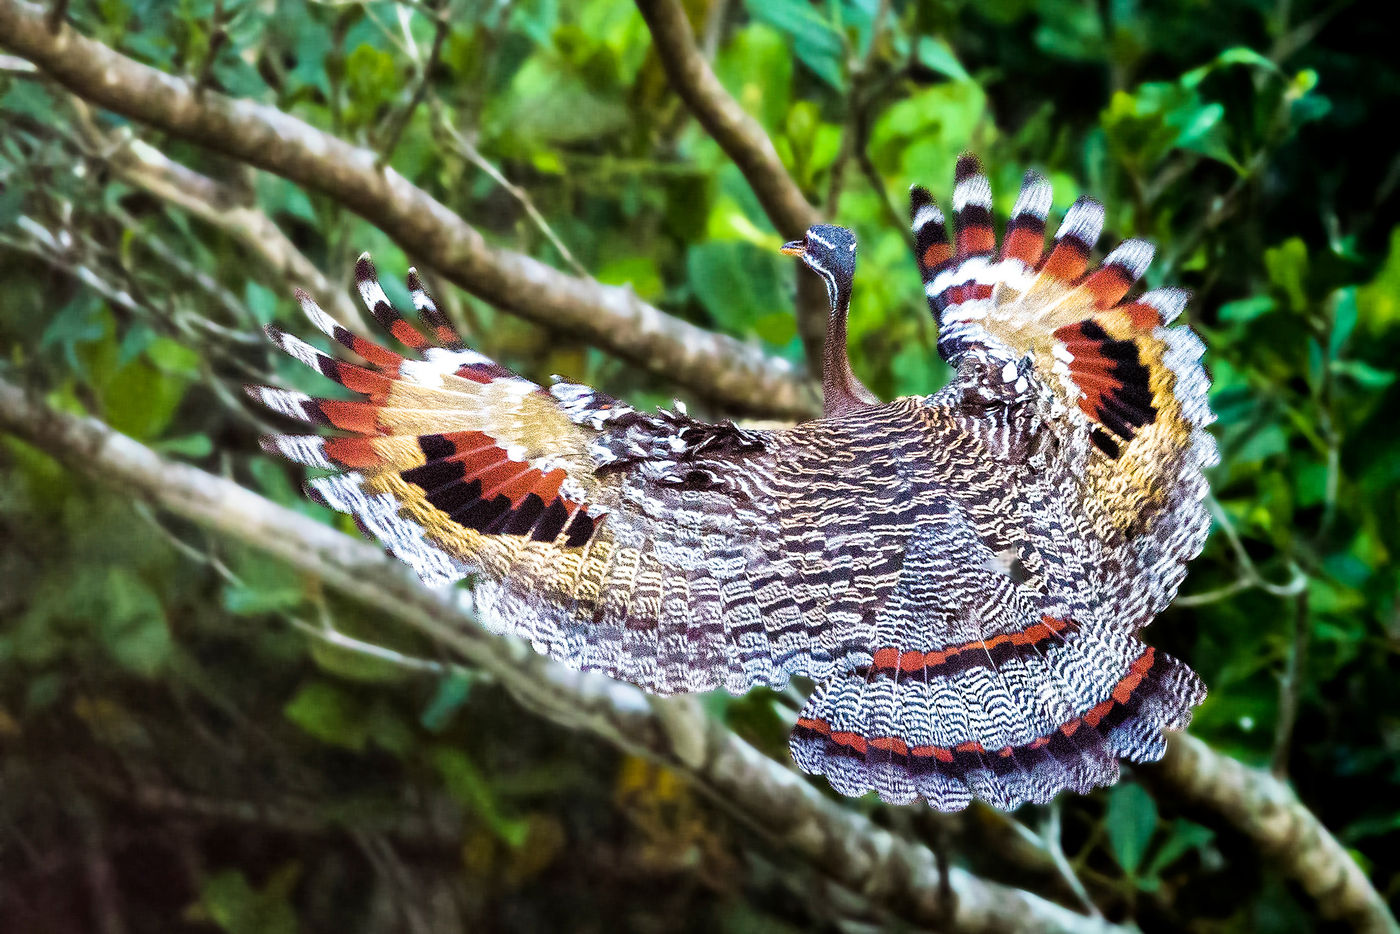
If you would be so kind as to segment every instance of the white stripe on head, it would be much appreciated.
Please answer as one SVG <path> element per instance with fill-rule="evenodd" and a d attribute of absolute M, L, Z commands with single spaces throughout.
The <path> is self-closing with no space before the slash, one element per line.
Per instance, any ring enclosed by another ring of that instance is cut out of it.
<path fill-rule="evenodd" d="M 838 300 L 837 296 L 838 292 L 836 280 L 833 272 L 825 267 L 813 262 L 809 262 L 809 267 L 819 274 L 825 282 L 828 293 L 828 300 L 834 311 Z"/>

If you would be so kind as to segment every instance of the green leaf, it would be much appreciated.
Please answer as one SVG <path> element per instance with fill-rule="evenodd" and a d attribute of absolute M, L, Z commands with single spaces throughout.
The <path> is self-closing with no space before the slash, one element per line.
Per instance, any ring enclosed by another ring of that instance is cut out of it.
<path fill-rule="evenodd" d="M 106 420 L 111 427 L 138 440 L 148 440 L 158 437 L 172 419 L 187 387 L 186 379 L 165 374 L 142 359 L 118 368 L 100 388 Z"/>
<path fill-rule="evenodd" d="M 369 727 L 363 704 L 346 692 L 324 681 L 313 681 L 300 688 L 297 693 L 283 708 L 284 716 L 310 735 L 330 745 L 357 751 L 363 751 L 369 737 Z"/>
<path fill-rule="evenodd" d="M 746 7 L 753 20 L 773 26 L 791 38 L 797 59 L 836 91 L 842 90 L 844 85 L 844 43 L 841 36 L 831 24 L 818 13 L 816 8 L 805 0 L 747 0 Z"/>
<path fill-rule="evenodd" d="M 108 571 L 103 605 L 98 620 L 98 631 L 107 651 L 120 666 L 137 675 L 151 677 L 157 674 L 169 660 L 173 650 L 173 643 L 160 597 L 129 571 L 120 567 L 112 567 Z"/>
<path fill-rule="evenodd" d="M 275 320 L 282 302 L 282 298 L 249 277 L 244 284 L 244 295 L 245 303 L 257 319 L 260 324 L 268 324 Z"/>
<path fill-rule="evenodd" d="M 957 81 L 968 81 L 972 79 L 946 40 L 940 37 L 921 36 L 918 43 L 917 52 L 919 62 L 930 69 Z"/>
<path fill-rule="evenodd" d="M 300 874 L 300 865 L 293 863 L 275 872 L 261 890 L 252 886 L 239 870 L 225 870 L 207 879 L 201 887 L 199 907 L 207 918 L 228 934 L 294 934 L 298 929 L 298 920 L 289 898 Z"/>
<path fill-rule="evenodd" d="M 790 316 L 791 299 L 785 298 L 782 282 L 781 256 L 757 248 L 747 243 L 731 242 L 708 242 L 693 246 L 687 253 L 687 274 L 690 285 L 696 296 L 719 324 L 731 331 L 753 333 L 759 320 L 775 312 L 782 312 Z"/>
<path fill-rule="evenodd" d="M 511 847 L 518 847 L 524 843 L 529 831 L 529 822 L 524 819 L 507 817 L 501 812 L 494 790 L 465 753 L 459 749 L 448 747 L 437 747 L 431 754 L 432 761 L 453 798 L 482 819 L 497 837 Z"/>
<path fill-rule="evenodd" d="M 150 328 L 138 322 L 128 327 L 121 340 L 117 356 L 117 364 L 123 366 L 140 357 L 153 342 L 158 338 L 158 334 Z"/>
<path fill-rule="evenodd" d="M 594 275 L 598 281 L 606 284 L 630 286 L 635 294 L 644 299 L 655 300 L 663 294 L 664 286 L 654 261 L 647 256 L 628 256 L 615 259 L 598 268 Z"/>
<path fill-rule="evenodd" d="M 1218 313 L 1221 321 L 1240 322 L 1247 322 L 1273 311 L 1277 305 L 1276 301 L 1270 296 L 1255 296 L 1243 299 L 1226 303 L 1220 306 Z"/>
<path fill-rule="evenodd" d="M 1225 50 L 1217 56 L 1216 61 L 1219 65 L 1232 65 L 1239 64 L 1255 66 L 1267 71 L 1279 72 L 1277 64 L 1263 54 L 1245 46 L 1237 46 Z"/>
<path fill-rule="evenodd" d="M 80 291 L 54 314 L 45 328 L 39 342 L 39 349 L 55 346 L 62 348 L 63 354 L 71 369 L 81 376 L 87 376 L 87 366 L 76 351 L 79 346 L 100 340 L 107 334 L 110 319 L 100 299 L 90 291 Z"/>
<path fill-rule="evenodd" d="M 983 125 L 987 110 L 985 92 L 974 81 L 939 83 L 891 105 L 877 118 L 871 130 L 870 147 L 872 159 L 881 172 L 904 180 L 926 178 L 931 166 L 952 165 L 958 156 L 972 145 L 974 133 Z"/>
<path fill-rule="evenodd" d="M 435 692 L 420 716 L 420 723 L 426 729 L 434 733 L 439 732 L 446 727 L 458 710 L 464 706 L 470 695 L 473 679 L 470 672 L 462 669 L 454 669 L 439 681 Z"/>
<path fill-rule="evenodd" d="M 1203 848 L 1213 840 L 1214 832 L 1208 828 L 1185 819 L 1179 818 L 1172 823 L 1169 833 L 1156 852 L 1144 875 L 1150 878 L 1158 877 L 1162 872 L 1187 853 Z"/>
<path fill-rule="evenodd" d="M 488 124 L 517 142 L 517 148 L 527 152 L 544 145 L 589 144 L 625 129 L 629 119 L 626 107 L 610 93 L 610 87 L 599 87 L 557 60 L 531 58 L 515 73 L 508 93 L 492 100 L 488 105 Z"/>
<path fill-rule="evenodd" d="M 781 128 L 790 104 L 793 67 L 790 53 L 781 35 L 774 29 L 760 22 L 737 31 L 716 58 L 715 71 L 721 82 L 747 112 L 756 117 L 771 135 Z"/>
<path fill-rule="evenodd" d="M 1226 145 L 1223 129 L 1224 108 L 1220 103 L 1204 101 L 1184 80 L 1178 83 L 1162 82 L 1143 83 L 1131 92 L 1115 92 L 1101 118 L 1111 151 L 1141 173 L 1154 169 L 1174 148 L 1196 152 L 1225 163 L 1239 171 L 1240 167 Z"/>
<path fill-rule="evenodd" d="M 1369 336 L 1378 336 L 1390 333 L 1400 322 L 1400 225 L 1391 229 L 1387 256 L 1379 271 L 1371 282 L 1357 290 L 1356 297 L 1359 327 Z"/>
<path fill-rule="evenodd" d="M 1150 795 L 1137 783 L 1121 783 L 1110 790 L 1105 823 L 1105 828 L 1115 857 L 1128 875 L 1136 876 L 1157 825 L 1157 808 Z"/>
<path fill-rule="evenodd" d="M 255 615 L 291 609 L 300 605 L 305 595 L 304 583 L 299 573 L 283 562 L 254 551 L 239 551 L 234 567 L 238 580 L 225 585 L 222 594 L 222 604 L 227 611 L 238 616 Z"/>
<path fill-rule="evenodd" d="M 0 192 L 0 229 L 7 227 L 17 219 L 21 213 L 25 196 L 25 188 L 18 184 L 16 179 L 12 177 L 6 183 L 4 190 Z"/>
<path fill-rule="evenodd" d="M 375 109 L 391 100 L 400 83 L 392 54 L 362 43 L 351 52 L 346 61 L 346 85 L 350 95 L 360 112 L 360 118 L 367 119 L 373 117 Z"/>
<path fill-rule="evenodd" d="M 1332 296 L 1333 321 L 1329 338 L 1328 355 L 1333 359 L 1339 357 L 1350 339 L 1359 319 L 1359 310 L 1357 300 L 1357 289 L 1353 287 L 1345 287 L 1335 291 Z"/>
<path fill-rule="evenodd" d="M 207 434 L 197 433 L 173 438 L 163 439 L 152 444 L 153 449 L 167 455 L 178 457 L 189 460 L 198 460 L 209 457 L 213 450 L 213 441 Z"/>
<path fill-rule="evenodd" d="M 1356 383 L 1364 389 L 1374 391 L 1383 389 L 1395 382 L 1397 376 L 1395 372 L 1383 370 L 1359 360 L 1342 360 L 1333 362 L 1332 367 L 1333 372 Z"/>
<path fill-rule="evenodd" d="M 1305 284 L 1309 263 L 1307 245 L 1298 237 L 1292 237 L 1280 245 L 1264 250 L 1264 264 L 1271 282 L 1287 299 L 1290 310 L 1300 313 L 1308 308 L 1308 299 Z"/>
<path fill-rule="evenodd" d="M 42 124 L 46 124 L 54 118 L 54 97 L 46 91 L 43 85 L 35 81 L 13 80 L 0 98 L 0 110 L 28 117 Z"/>

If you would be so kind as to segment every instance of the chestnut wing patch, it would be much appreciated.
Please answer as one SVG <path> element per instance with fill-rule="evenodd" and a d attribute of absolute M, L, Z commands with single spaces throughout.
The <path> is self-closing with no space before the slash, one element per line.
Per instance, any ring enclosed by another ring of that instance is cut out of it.
<path fill-rule="evenodd" d="M 422 435 L 418 440 L 426 462 L 401 473 L 403 480 L 422 489 L 427 502 L 450 516 L 454 523 L 485 534 L 522 535 L 537 541 L 553 541 L 567 531 L 565 544 L 570 547 L 586 544 L 601 516 L 590 515 L 580 502 L 560 494 L 568 475 L 561 467 L 545 468 L 514 457 L 485 432 L 464 431 L 446 434 Z"/>
<path fill-rule="evenodd" d="M 1137 431 L 1156 420 L 1157 410 L 1153 400 L 1150 369 L 1143 362 L 1137 343 L 1131 339 L 1114 339 L 1094 320 L 1083 320 L 1056 330 L 1053 335 L 1062 343 L 1070 358 L 1067 363 L 1071 378 L 1080 391 L 1079 406 L 1085 414 L 1114 437 L 1106 438 L 1096 432 L 1094 442 L 1109 456 L 1117 456 L 1119 443 L 1131 441 Z"/>

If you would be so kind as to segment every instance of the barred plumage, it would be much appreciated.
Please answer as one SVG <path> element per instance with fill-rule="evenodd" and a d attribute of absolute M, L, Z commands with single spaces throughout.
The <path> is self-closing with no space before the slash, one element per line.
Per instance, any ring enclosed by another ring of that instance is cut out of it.
<path fill-rule="evenodd" d="M 1188 329 L 1166 327 L 1186 303 L 1182 292 L 1161 290 L 1123 301 L 1152 258 L 1149 244 L 1128 240 L 1091 273 L 1087 258 L 1103 224 L 1103 208 L 1083 198 L 1070 208 L 1047 256 L 1043 241 L 1051 199 L 1047 182 L 1028 175 L 998 253 L 989 186 L 974 158 L 963 157 L 955 174 L 951 240 L 941 211 L 923 188 L 911 191 L 911 217 L 926 294 L 940 325 L 939 347 L 957 375 L 938 393 L 881 403 L 851 373 L 845 352 L 845 318 L 855 266 L 855 239 L 842 228 L 819 226 L 785 247 L 825 279 L 831 301 L 823 418 L 778 431 L 703 423 L 679 411 L 644 413 L 578 383 L 537 386 L 465 347 L 412 274 L 409 286 L 430 338 L 391 308 L 366 257 L 356 270 L 362 296 L 373 314 L 410 353 L 386 350 L 346 331 L 299 294 L 313 325 L 363 359 L 365 367 L 337 360 L 274 328 L 268 333 L 277 346 L 363 397 L 360 402 L 325 400 L 255 386 L 249 392 L 277 411 L 345 434 L 271 437 L 264 446 L 293 460 L 338 474 L 309 481 L 311 495 L 356 519 L 431 584 L 473 575 L 484 621 L 579 669 L 598 670 L 659 693 L 785 685 L 793 674 L 820 682 L 793 730 L 793 759 L 841 791 L 956 810 L 976 796 L 1005 808 L 1115 781 L 1119 760 L 1160 757 L 1164 731 L 1183 727 L 1205 690 L 1186 666 L 1142 644 L 1137 633 L 1170 601 L 1207 531 L 1203 469 L 1215 460 L 1200 343 Z"/>

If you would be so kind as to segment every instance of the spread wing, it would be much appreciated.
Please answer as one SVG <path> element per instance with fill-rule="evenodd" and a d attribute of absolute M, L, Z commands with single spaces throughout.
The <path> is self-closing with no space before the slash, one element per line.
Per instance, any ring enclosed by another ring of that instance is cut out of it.
<path fill-rule="evenodd" d="M 409 284 L 430 340 L 392 310 L 365 260 L 357 271 L 362 295 L 377 319 L 412 353 L 398 354 L 351 335 L 301 297 L 313 324 L 363 359 L 364 367 L 332 358 L 275 329 L 274 342 L 362 398 L 333 402 L 256 386 L 252 394 L 276 410 L 342 433 L 270 437 L 267 448 L 332 474 L 308 482 L 313 496 L 350 515 L 432 584 L 473 575 L 484 623 L 531 639 L 539 650 L 581 669 L 597 669 L 660 693 L 783 684 L 795 673 L 820 682 L 792 734 L 793 759 L 843 792 L 957 809 L 976 796 L 1005 808 L 1114 781 L 1120 758 L 1159 758 L 1165 730 L 1182 728 L 1205 691 L 1189 668 L 1140 642 L 1138 631 L 1169 601 L 1206 533 L 1203 468 L 1214 458 L 1199 343 L 1187 329 L 1166 327 L 1184 299 L 1171 291 L 1120 301 L 1142 266 L 1140 246 L 1114 252 L 1098 272 L 1086 272 L 1095 211 L 1076 205 L 1048 258 L 1034 245 L 1049 207 L 1049 188 L 1030 178 L 997 254 L 985 178 L 963 166 L 955 196 L 956 244 L 947 241 L 938 209 L 916 191 L 914 209 L 926 288 L 941 324 L 940 349 L 959 369 L 944 391 L 771 432 L 702 423 L 678 412 L 642 413 L 576 383 L 536 386 L 462 346 L 413 277 Z"/>
<path fill-rule="evenodd" d="M 318 399 L 280 389 L 250 386 L 249 394 L 276 411 L 336 432 L 310 435 L 278 435 L 264 439 L 265 449 L 332 474 L 307 481 L 309 495 L 355 520 L 431 585 L 476 576 L 474 593 L 487 626 L 528 637 L 538 650 L 580 669 L 602 671 L 660 693 L 786 684 L 790 673 L 829 673 L 836 652 L 819 644 L 826 605 L 795 589 L 780 549 L 773 482 L 780 447 L 773 433 L 697 421 L 680 412 L 643 413 L 587 387 L 564 381 L 543 389 L 465 347 L 411 272 L 409 286 L 424 330 L 403 319 L 385 297 L 367 257 L 357 267 L 358 290 L 373 315 L 406 350 L 394 352 L 346 331 L 301 293 L 298 298 L 314 326 L 362 359 L 363 365 L 337 359 L 274 327 L 267 332 L 277 346 L 359 396 L 349 400 Z"/>
<path fill-rule="evenodd" d="M 847 670 L 818 687 L 798 721 L 791 745 L 796 762 L 849 795 L 875 791 L 891 802 L 925 799 L 940 809 L 957 809 L 976 796 L 1003 808 L 1047 800 L 1064 787 L 1082 792 L 1117 780 L 1119 758 L 1152 761 L 1164 754 L 1164 731 L 1183 728 L 1206 691 L 1186 665 L 1142 643 L 1138 633 L 1172 598 L 1208 531 L 1203 470 L 1216 461 L 1199 339 L 1187 328 L 1168 326 L 1185 305 L 1185 293 L 1163 289 L 1124 301 L 1153 254 L 1143 241 L 1127 241 L 1091 271 L 1088 257 L 1102 225 L 1103 208 L 1085 199 L 1071 207 L 1048 255 L 1042 249 L 1051 191 L 1043 179 L 1028 175 L 999 250 L 992 225 L 990 188 L 974 159 L 960 160 L 953 196 L 953 236 L 949 239 L 943 214 L 923 189 L 912 191 L 912 217 L 927 296 L 940 324 L 940 352 L 958 369 L 954 380 L 920 411 L 935 428 L 901 455 L 919 478 L 899 576 L 874 620 L 852 639 Z"/>

